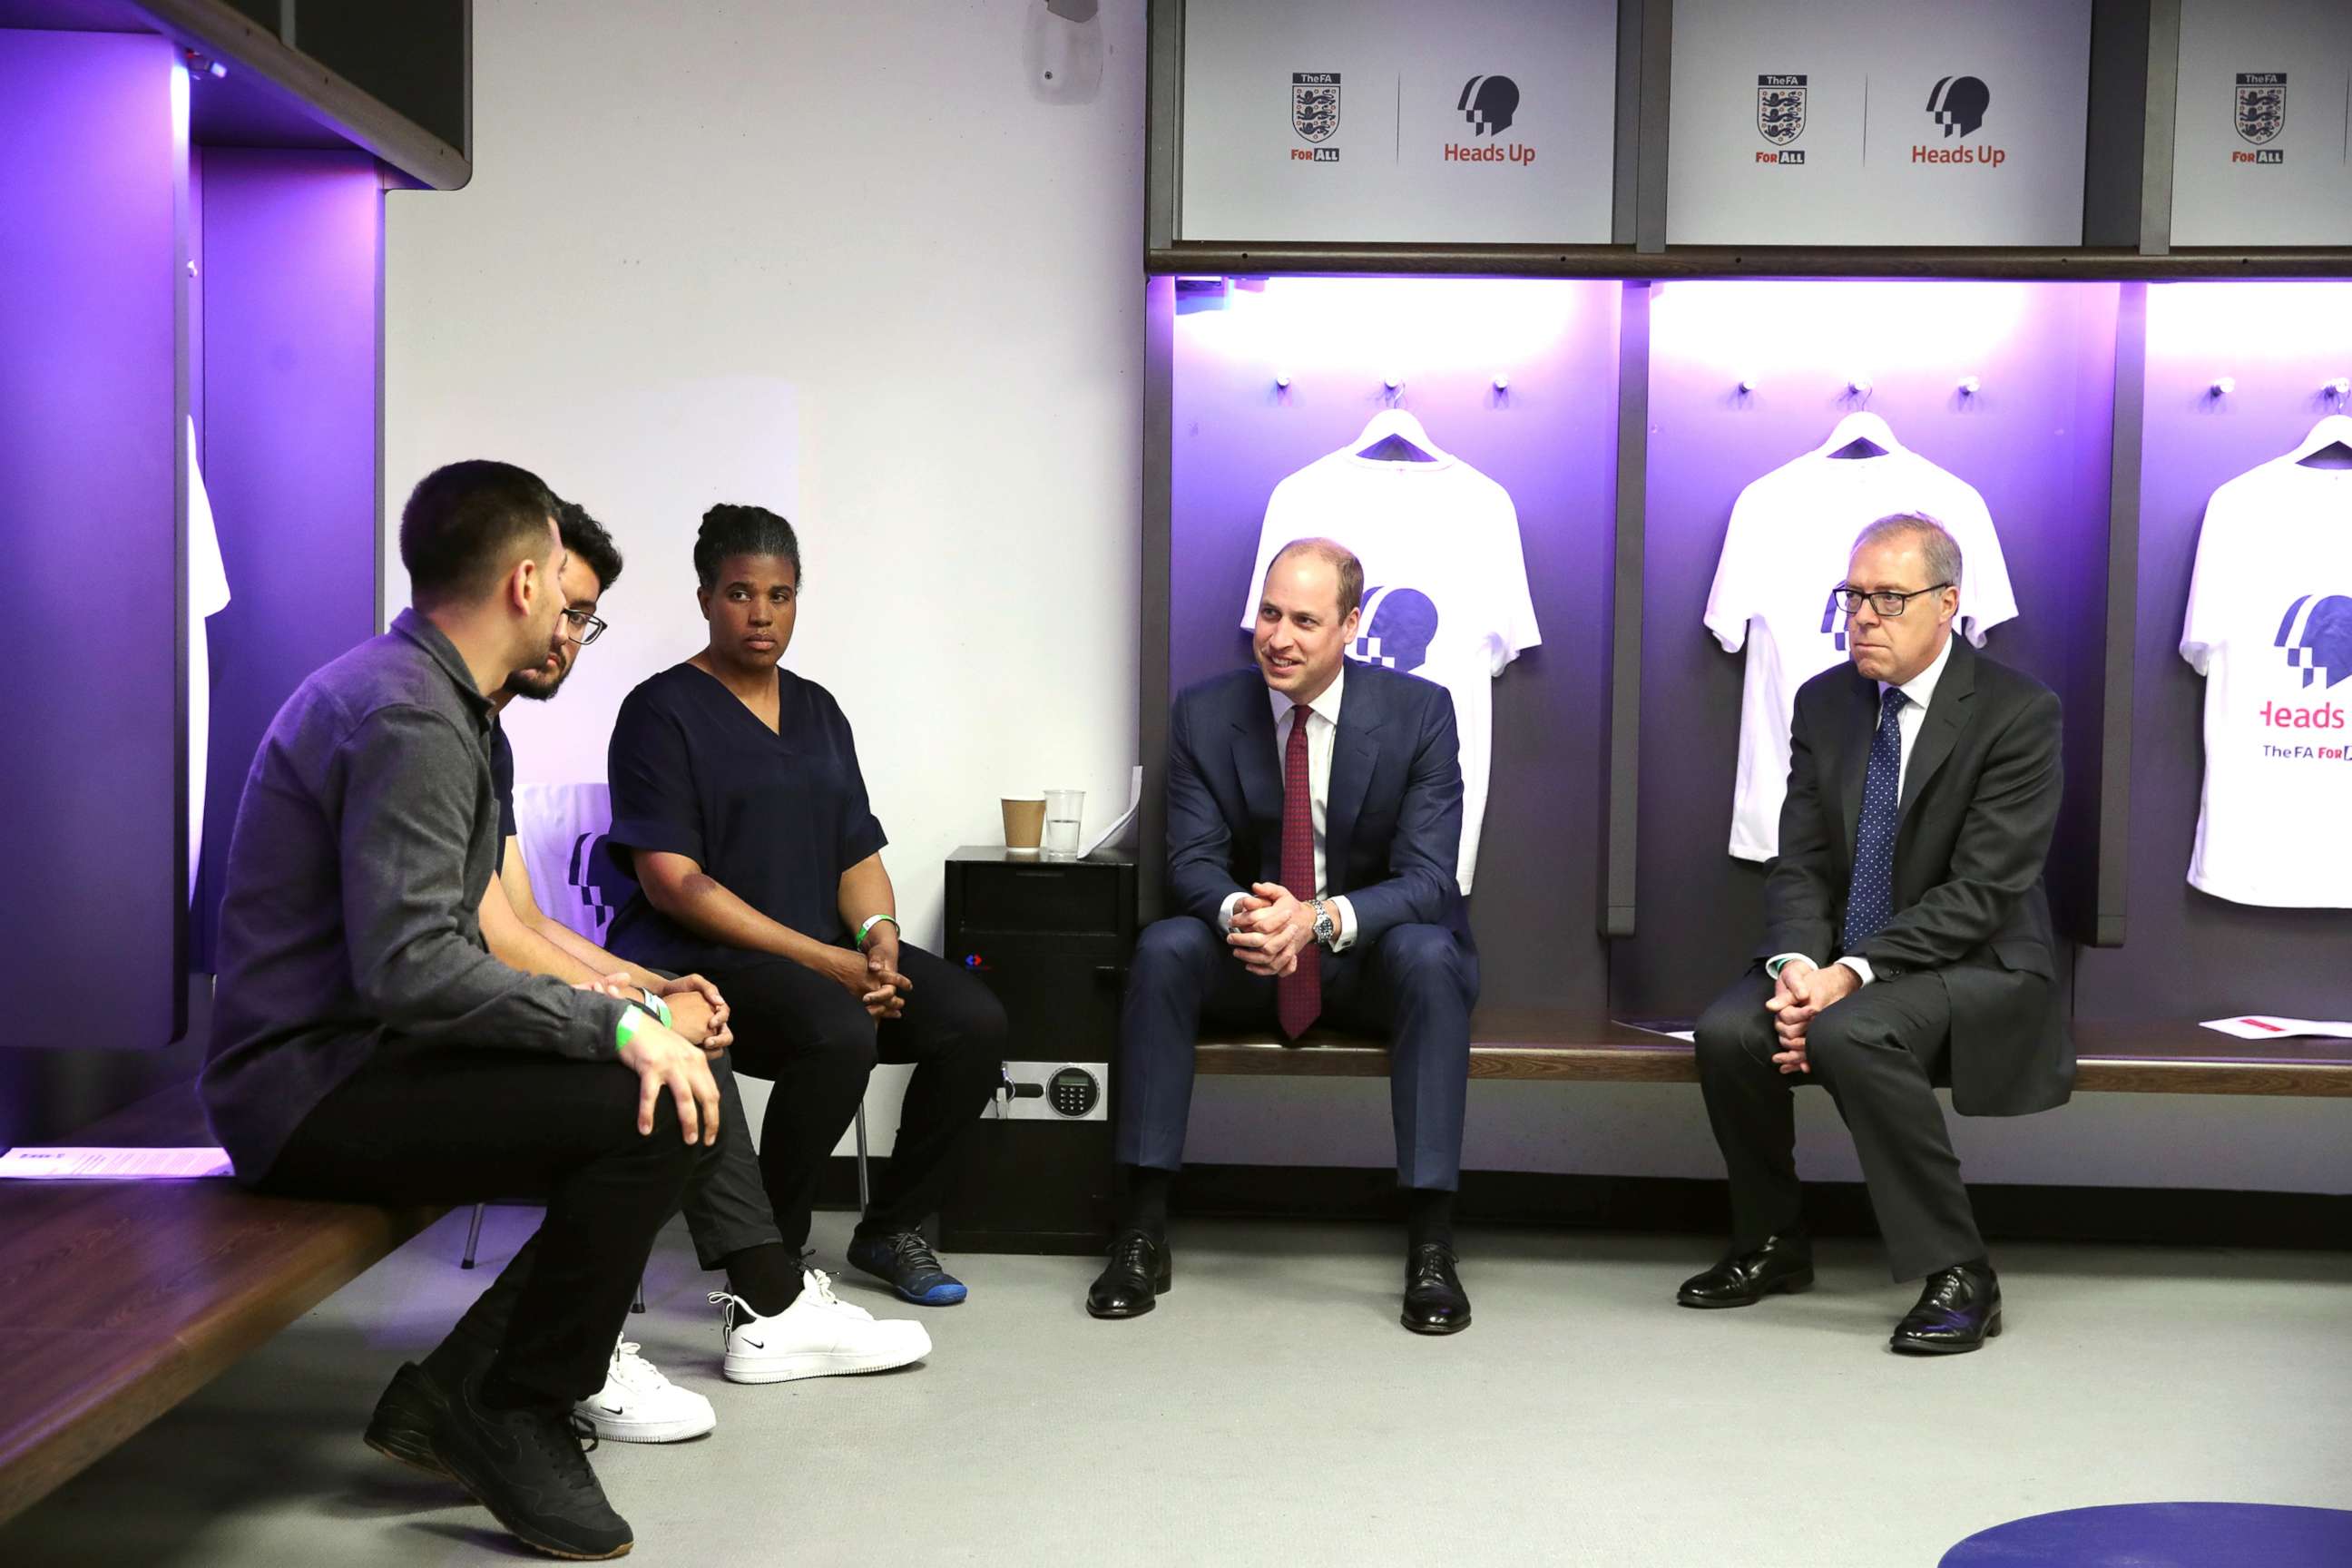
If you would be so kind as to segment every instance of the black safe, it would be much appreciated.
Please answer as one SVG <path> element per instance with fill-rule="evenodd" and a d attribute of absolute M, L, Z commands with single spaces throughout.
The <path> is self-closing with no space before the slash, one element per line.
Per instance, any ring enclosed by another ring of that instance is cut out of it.
<path fill-rule="evenodd" d="M 940 1243 L 947 1250 L 1076 1254 L 1097 1252 L 1108 1244 L 1112 1215 L 1112 1132 L 1108 1100 L 1121 994 L 1136 933 L 1138 884 L 1133 857 L 1109 848 L 1081 859 L 1055 860 L 992 846 L 956 849 L 945 865 L 945 955 L 989 985 L 1008 1013 L 1008 1091 L 998 1095 L 971 1135 L 962 1177 L 941 1207 Z"/>

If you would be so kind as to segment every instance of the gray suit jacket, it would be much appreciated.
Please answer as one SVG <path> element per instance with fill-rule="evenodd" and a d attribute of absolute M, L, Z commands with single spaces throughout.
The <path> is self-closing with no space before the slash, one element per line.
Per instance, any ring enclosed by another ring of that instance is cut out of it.
<path fill-rule="evenodd" d="M 1880 980 L 1930 970 L 1942 974 L 1951 1003 L 1950 1081 L 1955 1108 L 1966 1114 L 2021 1115 L 2065 1102 L 2074 1081 L 2074 1048 L 2055 977 L 2054 941 L 2042 878 L 2063 790 L 2060 701 L 2032 679 L 1985 658 L 1958 637 L 1904 773 L 1894 863 L 1894 918 L 1860 949 Z M 1851 876 L 1867 759 L 1879 712 L 1877 684 L 1847 664 L 1818 675 L 1799 689 L 1792 723 L 1790 785 L 1766 891 L 1767 935 L 1756 956 L 1801 952 L 1824 964 L 1840 956 L 1839 937 Z"/>

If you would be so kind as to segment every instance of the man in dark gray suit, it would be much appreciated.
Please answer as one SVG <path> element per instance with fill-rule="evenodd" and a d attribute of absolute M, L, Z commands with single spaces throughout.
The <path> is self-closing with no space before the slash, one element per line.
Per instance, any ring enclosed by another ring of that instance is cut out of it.
<path fill-rule="evenodd" d="M 1730 1173 L 1735 1226 L 1728 1256 L 1680 1288 L 1686 1307 L 1739 1307 L 1812 1282 L 1794 1161 L 1791 1088 L 1810 1078 L 1829 1088 L 1853 1136 L 1896 1279 L 1925 1279 L 1921 1298 L 1893 1333 L 1893 1349 L 1922 1354 L 1972 1351 L 2000 1330 L 2000 1293 L 1974 1219 L 1933 1086 L 1948 1082 L 1961 1114 L 2016 1116 L 2063 1103 L 2074 1083 L 2074 1054 L 2056 984 L 2053 931 L 2042 877 L 2062 795 L 2060 703 L 2050 690 L 1953 637 L 1963 563 L 1953 536 L 1925 515 L 1899 514 L 1876 521 L 1858 538 L 1842 589 L 1852 662 L 1808 680 L 1794 701 L 1790 774 L 1756 965 L 1707 1009 L 1696 1026 L 1698 1061 L 1709 1117 Z"/>

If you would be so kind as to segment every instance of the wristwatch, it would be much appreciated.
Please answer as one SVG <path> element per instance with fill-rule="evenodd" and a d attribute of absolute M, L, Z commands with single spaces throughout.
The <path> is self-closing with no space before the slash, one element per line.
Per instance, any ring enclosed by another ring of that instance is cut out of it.
<path fill-rule="evenodd" d="M 1310 907 L 1314 913 L 1313 933 L 1316 941 L 1329 948 L 1335 942 L 1338 932 L 1338 925 L 1328 905 L 1323 899 L 1310 900 Z"/>

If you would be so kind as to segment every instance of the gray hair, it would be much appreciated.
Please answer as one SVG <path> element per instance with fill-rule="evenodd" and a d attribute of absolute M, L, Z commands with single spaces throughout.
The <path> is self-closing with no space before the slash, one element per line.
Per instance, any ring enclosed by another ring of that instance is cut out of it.
<path fill-rule="evenodd" d="M 1947 584 L 1957 590 L 1962 582 L 1963 558 L 1959 543 L 1942 521 L 1921 512 L 1902 512 L 1881 517 L 1868 524 L 1856 538 L 1850 555 L 1868 546 L 1904 540 L 1916 541 L 1925 560 L 1930 582 Z"/>
<path fill-rule="evenodd" d="M 1338 618 L 1342 621 L 1360 605 L 1363 588 L 1363 572 L 1358 557 L 1343 544 L 1325 537 L 1309 537 L 1291 541 L 1283 546 L 1268 563 L 1268 574 L 1286 558 L 1295 553 L 1308 553 L 1334 567 L 1338 576 Z"/>

